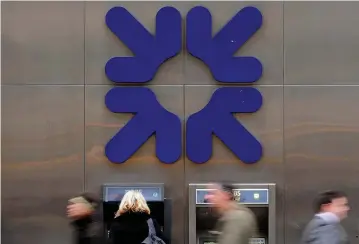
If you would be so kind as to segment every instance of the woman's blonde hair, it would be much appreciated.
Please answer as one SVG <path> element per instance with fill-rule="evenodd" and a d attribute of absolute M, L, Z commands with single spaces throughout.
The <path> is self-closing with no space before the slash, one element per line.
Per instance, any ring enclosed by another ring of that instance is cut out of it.
<path fill-rule="evenodd" d="M 127 212 L 143 212 L 149 214 L 150 214 L 150 210 L 144 197 L 141 192 L 134 190 L 130 190 L 124 195 L 119 207 L 118 211 L 116 213 L 115 217 L 117 217 Z"/>

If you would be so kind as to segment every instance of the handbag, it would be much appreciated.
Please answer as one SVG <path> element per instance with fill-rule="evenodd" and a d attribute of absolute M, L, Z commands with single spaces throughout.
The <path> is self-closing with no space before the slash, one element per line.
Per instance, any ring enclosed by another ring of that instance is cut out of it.
<path fill-rule="evenodd" d="M 156 237 L 156 232 L 153 221 L 150 217 L 147 221 L 148 226 L 149 230 L 148 237 L 141 243 L 144 244 L 166 244 L 162 239 L 157 236 Z"/>

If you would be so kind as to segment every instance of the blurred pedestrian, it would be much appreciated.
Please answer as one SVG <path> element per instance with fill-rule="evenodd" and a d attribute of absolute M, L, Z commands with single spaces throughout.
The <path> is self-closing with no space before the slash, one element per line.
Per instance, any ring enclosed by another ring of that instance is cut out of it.
<path fill-rule="evenodd" d="M 234 187 L 230 184 L 224 184 L 215 184 L 211 186 L 214 190 L 209 192 L 209 195 L 205 198 L 211 203 L 213 203 L 221 217 L 219 220 L 216 228 L 217 232 L 212 232 L 218 234 L 217 244 L 248 244 L 251 238 L 255 236 L 257 231 L 257 226 L 256 219 L 254 215 L 251 210 L 243 205 L 239 204 L 234 198 Z"/>
<path fill-rule="evenodd" d="M 80 195 L 69 200 L 67 208 L 67 215 L 70 220 L 72 225 L 74 229 L 74 244 L 105 244 L 104 232 L 102 224 L 101 215 L 99 211 L 100 207 L 100 201 L 95 195 L 88 193 L 84 193 Z"/>
<path fill-rule="evenodd" d="M 346 218 L 349 210 L 348 201 L 347 197 L 343 192 L 337 191 L 327 191 L 319 194 L 314 203 L 314 208 L 315 214 L 311 221 L 309 222 L 304 231 L 302 237 L 301 244 L 349 244 L 347 233 L 341 225 L 341 221 Z"/>

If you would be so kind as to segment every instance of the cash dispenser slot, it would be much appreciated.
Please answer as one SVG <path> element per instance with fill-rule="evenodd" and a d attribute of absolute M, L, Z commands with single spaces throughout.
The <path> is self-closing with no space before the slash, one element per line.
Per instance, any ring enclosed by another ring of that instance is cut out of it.
<path fill-rule="evenodd" d="M 257 237 L 251 239 L 251 244 L 275 244 L 275 184 L 233 184 L 236 188 L 234 191 L 235 200 L 239 203 L 245 205 L 252 210 L 257 219 L 258 229 Z M 205 196 L 210 193 L 213 189 L 210 189 L 211 184 L 189 184 L 189 244 L 215 244 L 218 236 L 215 228 L 219 217 L 212 204 L 208 203 Z"/>
<path fill-rule="evenodd" d="M 171 239 L 171 229 L 172 225 L 171 214 L 172 208 L 170 199 L 166 199 L 164 196 L 164 184 L 150 184 L 142 183 L 144 184 L 137 183 L 131 184 L 124 183 L 120 184 L 106 184 L 102 186 L 103 206 L 103 210 L 104 231 L 108 237 L 111 224 L 117 211 L 122 199 L 126 192 L 130 190 L 135 190 L 140 191 L 143 195 L 150 209 L 152 218 L 156 220 L 161 227 L 164 234 L 167 240 L 170 241 Z"/>

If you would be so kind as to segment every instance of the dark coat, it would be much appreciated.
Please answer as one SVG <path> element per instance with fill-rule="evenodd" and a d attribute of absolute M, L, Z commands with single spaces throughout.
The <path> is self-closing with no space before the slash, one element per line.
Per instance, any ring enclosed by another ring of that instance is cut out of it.
<path fill-rule="evenodd" d="M 104 234 L 103 233 L 103 229 L 101 224 L 99 221 L 95 221 L 92 217 L 82 219 L 71 222 L 75 230 L 74 237 L 74 243 L 77 244 L 104 244 L 105 238 Z"/>
<path fill-rule="evenodd" d="M 83 192 L 80 196 L 86 200 L 89 204 L 93 205 L 94 209 L 93 213 L 91 215 L 78 220 L 76 220 L 71 223 L 74 228 L 74 244 L 105 244 L 106 239 L 104 233 L 104 228 L 102 219 L 103 215 L 100 206 L 101 202 L 97 195 L 92 194 L 87 192 Z"/>
<path fill-rule="evenodd" d="M 112 244 L 141 244 L 145 240 L 148 235 L 149 231 L 147 221 L 150 217 L 150 215 L 143 213 L 137 212 L 139 213 L 128 212 L 116 217 L 112 223 L 110 230 L 110 238 Z M 157 236 L 166 242 L 162 232 L 158 224 L 154 218 L 153 221 L 156 232 L 156 236 Z"/>

